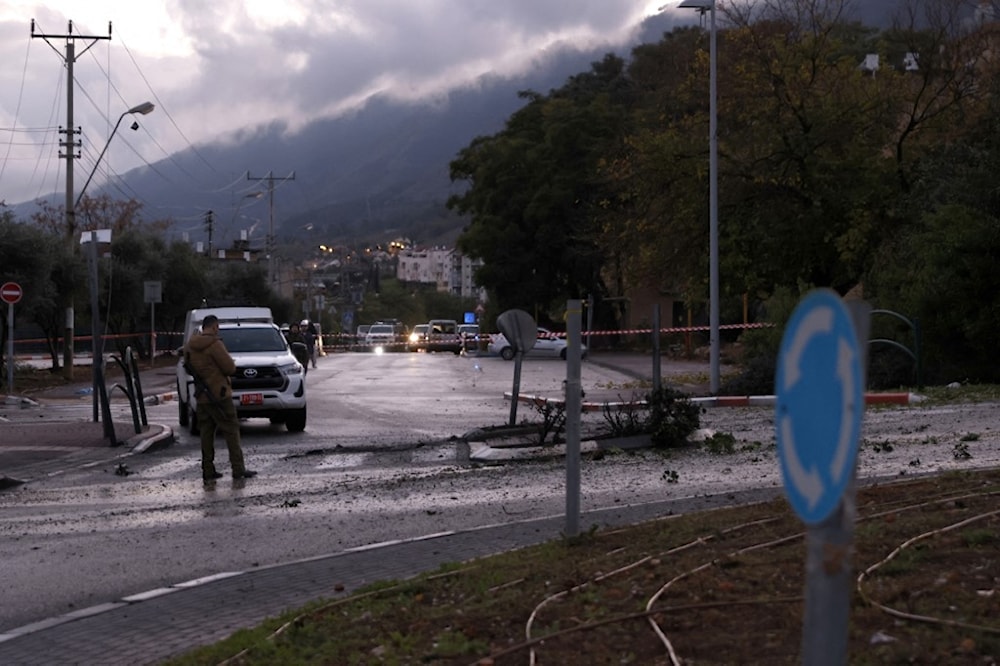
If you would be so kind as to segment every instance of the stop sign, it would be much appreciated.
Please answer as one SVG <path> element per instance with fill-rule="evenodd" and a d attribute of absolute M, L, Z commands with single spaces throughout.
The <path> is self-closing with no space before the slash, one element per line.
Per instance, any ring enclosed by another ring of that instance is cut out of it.
<path fill-rule="evenodd" d="M 20 301 L 23 295 L 22 287 L 18 283 L 12 282 L 5 282 L 0 288 L 0 299 L 9 304 L 14 304 Z"/>

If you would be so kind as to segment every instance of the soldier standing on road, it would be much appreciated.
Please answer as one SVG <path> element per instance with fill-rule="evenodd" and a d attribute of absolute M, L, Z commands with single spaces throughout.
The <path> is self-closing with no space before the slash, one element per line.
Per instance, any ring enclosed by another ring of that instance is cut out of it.
<path fill-rule="evenodd" d="M 191 337 L 184 350 L 187 361 L 197 378 L 196 383 L 202 384 L 202 389 L 196 390 L 198 426 L 200 430 L 202 455 L 201 460 L 203 479 L 209 481 L 223 477 L 214 466 L 215 451 L 214 442 L 217 430 L 222 433 L 226 442 L 234 480 L 256 476 L 256 471 L 246 469 L 240 442 L 239 424 L 232 398 L 231 376 L 236 372 L 236 364 L 218 335 L 219 329 L 218 318 L 214 315 L 207 315 L 202 322 L 201 332 Z"/>
<path fill-rule="evenodd" d="M 287 341 L 293 354 L 302 366 L 304 375 L 307 375 L 309 366 L 309 355 L 307 339 L 301 330 L 300 325 L 296 323 L 292 323 L 286 336 Z"/>
<path fill-rule="evenodd" d="M 309 359 L 313 368 L 317 368 L 317 354 L 318 332 L 315 324 L 306 320 L 302 320 L 305 327 L 303 334 L 307 346 Z"/>

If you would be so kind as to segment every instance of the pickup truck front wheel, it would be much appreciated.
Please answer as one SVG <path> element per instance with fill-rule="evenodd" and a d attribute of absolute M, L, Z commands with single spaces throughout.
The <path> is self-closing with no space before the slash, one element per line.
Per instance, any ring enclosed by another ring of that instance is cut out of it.
<path fill-rule="evenodd" d="M 305 429 L 307 412 L 305 407 L 302 408 L 288 411 L 285 418 L 286 429 L 290 432 L 301 432 Z"/>
<path fill-rule="evenodd" d="M 189 414 L 186 403 L 181 401 L 179 397 L 181 394 L 179 383 L 177 384 L 178 406 L 178 419 L 179 425 L 183 428 L 187 428 L 189 425 Z"/>

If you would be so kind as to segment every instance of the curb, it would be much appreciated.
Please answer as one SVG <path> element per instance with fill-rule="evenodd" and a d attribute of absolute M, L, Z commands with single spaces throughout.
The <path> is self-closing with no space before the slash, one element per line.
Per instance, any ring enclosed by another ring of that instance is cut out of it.
<path fill-rule="evenodd" d="M 758 396 L 714 396 L 689 398 L 691 402 L 702 407 L 736 407 L 775 406 L 777 397 L 773 395 L 760 395 Z M 907 405 L 922 402 L 925 397 L 912 393 L 865 393 L 865 401 L 866 405 Z M 588 412 L 609 410 L 616 411 L 627 409 L 643 408 L 647 405 L 645 400 L 624 402 L 619 401 L 599 402 L 581 402 L 581 411 Z M 550 404 L 560 406 L 565 406 L 565 398 L 550 398 L 534 395 L 519 395 L 517 401 L 530 404 Z M 512 400 L 512 392 L 504 392 L 504 399 L 508 401 Z"/>
<path fill-rule="evenodd" d="M 177 391 L 171 391 L 143 397 L 144 398 L 144 405 L 156 405 L 177 400 Z"/>
<path fill-rule="evenodd" d="M 175 440 L 174 433 L 171 427 L 163 424 L 149 423 L 148 427 L 151 432 L 154 428 L 160 430 L 155 433 L 144 433 L 129 439 L 131 445 L 130 448 L 133 453 L 144 453 L 163 449 L 173 444 Z"/>

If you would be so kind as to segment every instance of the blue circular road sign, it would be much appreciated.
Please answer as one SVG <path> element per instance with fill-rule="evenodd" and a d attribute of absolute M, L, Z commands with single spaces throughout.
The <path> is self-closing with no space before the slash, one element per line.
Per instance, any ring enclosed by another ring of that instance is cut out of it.
<path fill-rule="evenodd" d="M 776 378 L 776 438 L 786 494 L 793 508 L 804 522 L 811 524 L 822 522 L 835 510 L 853 477 L 864 407 L 863 378 L 858 339 L 850 313 L 837 293 L 827 288 L 809 293 L 795 309 L 785 329 L 780 348 Z"/>

